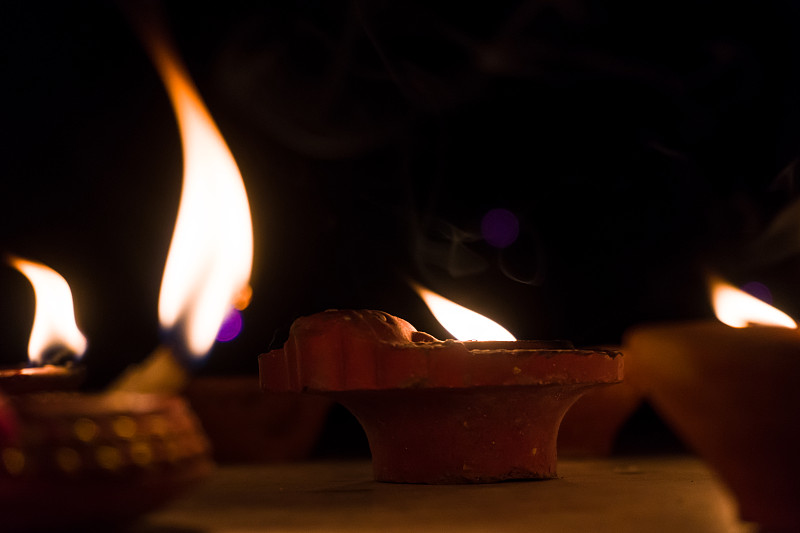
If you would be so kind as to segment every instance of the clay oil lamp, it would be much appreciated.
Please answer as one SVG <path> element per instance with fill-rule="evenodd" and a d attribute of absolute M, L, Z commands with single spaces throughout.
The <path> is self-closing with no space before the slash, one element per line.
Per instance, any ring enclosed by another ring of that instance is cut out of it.
<path fill-rule="evenodd" d="M 630 358 L 619 346 L 602 347 L 602 349 L 622 352 L 625 358 L 625 376 L 623 382 L 605 387 L 598 387 L 588 391 L 574 402 L 566 413 L 559 427 L 558 436 L 558 453 L 560 457 L 580 458 L 597 457 L 606 457 L 613 454 L 618 434 L 624 425 L 644 401 L 644 393 L 635 385 L 635 377 L 630 370 Z"/>
<path fill-rule="evenodd" d="M 800 420 L 800 334 L 794 321 L 779 310 L 717 279 L 712 279 L 712 298 L 718 321 L 694 321 L 645 325 L 633 328 L 625 334 L 624 350 L 632 355 L 631 362 L 638 381 L 654 406 L 685 442 L 704 458 L 734 493 L 742 520 L 757 522 L 770 531 L 797 531 L 800 527 Z"/>
<path fill-rule="evenodd" d="M 161 504 L 209 470 L 208 447 L 204 434 L 184 401 L 178 396 L 123 393 L 90 394 L 78 392 L 72 367 L 46 365 L 29 369 L 45 371 L 19 374 L 8 372 L 0 378 L 0 509 L 4 531 L 46 530 L 86 524 L 104 525 L 132 518 Z M 32 282 L 36 295 L 36 311 L 30 345 L 33 361 L 57 347 L 81 354 L 87 343 L 75 324 L 71 294 L 65 280 L 46 267 L 21 260 L 14 260 Z"/>
<path fill-rule="evenodd" d="M 426 299 L 435 301 L 434 306 L 456 311 L 467 324 L 467 334 L 474 338 L 488 324 L 490 338 L 503 335 L 506 340 L 438 340 L 401 319 L 378 310 L 332 310 L 296 319 L 284 347 L 259 356 L 261 387 L 266 391 L 302 391 L 330 396 L 350 410 L 361 423 L 369 440 L 375 480 L 391 482 L 441 484 L 482 483 L 521 479 L 547 479 L 556 477 L 556 443 L 558 426 L 567 409 L 584 392 L 596 386 L 616 383 L 622 380 L 622 356 L 617 352 L 598 350 L 578 350 L 565 341 L 517 341 L 496 324 L 431 292 Z M 439 318 L 452 334 L 447 321 Z"/>
<path fill-rule="evenodd" d="M 147 41 L 175 108 L 184 144 L 185 170 L 182 196 L 159 299 L 159 319 L 168 340 L 141 363 L 126 370 L 107 390 L 98 393 L 52 392 L 0 396 L 0 514 L 3 531 L 76 529 L 91 526 L 118 525 L 165 503 L 205 478 L 214 466 L 208 439 L 196 416 L 180 393 L 188 380 L 190 365 L 204 356 L 212 346 L 221 323 L 247 291 L 252 261 L 252 232 L 248 202 L 237 166 L 179 59 L 161 33 L 147 33 Z"/>
<path fill-rule="evenodd" d="M 58 531 L 77 526 L 109 526 L 133 519 L 164 504 L 208 475 L 212 466 L 207 439 L 193 414 L 180 396 L 125 393 L 91 394 L 60 392 L 41 392 L 13 396 L 0 400 L 0 501 L 4 531 Z"/>
<path fill-rule="evenodd" d="M 28 363 L 12 367 L 0 368 L 0 390 L 8 395 L 53 390 L 76 390 L 84 380 L 85 371 L 78 361 L 85 351 L 87 343 L 85 338 L 76 325 L 71 290 L 66 280 L 58 273 L 45 265 L 14 256 L 8 256 L 8 263 L 21 272 L 32 283 L 36 301 L 34 319 L 28 346 Z"/>
<path fill-rule="evenodd" d="M 224 464 L 270 463 L 303 460 L 310 456 L 322 433 L 333 402 L 328 398 L 319 395 L 272 393 L 260 391 L 258 375 L 221 375 L 217 376 L 195 376 L 187 384 L 183 394 L 200 420 L 213 446 L 213 456 L 216 462 Z"/>

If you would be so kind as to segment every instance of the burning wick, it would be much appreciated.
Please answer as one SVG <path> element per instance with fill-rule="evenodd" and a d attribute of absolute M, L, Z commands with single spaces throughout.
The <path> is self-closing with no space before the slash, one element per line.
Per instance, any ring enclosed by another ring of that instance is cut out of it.
<path fill-rule="evenodd" d="M 29 360 L 32 365 L 50 364 L 55 365 L 66 365 L 76 362 L 86 350 L 87 341 L 76 325 L 71 291 L 65 279 L 54 270 L 42 264 L 13 256 L 8 256 L 8 263 L 22 273 L 32 283 L 36 302 L 34 319 L 28 349 Z"/>
<path fill-rule="evenodd" d="M 176 223 L 164 271 L 158 305 L 159 323 L 173 343 L 161 346 L 144 362 L 126 372 L 112 387 L 120 390 L 164 392 L 182 389 L 187 379 L 186 367 L 177 360 L 179 355 L 195 361 L 200 360 L 212 347 L 219 331 L 232 307 L 243 308 L 250 297 L 249 281 L 253 255 L 253 237 L 249 204 L 241 175 L 235 161 L 170 40 L 158 13 L 143 13 L 152 16 L 146 20 L 137 20 L 142 38 L 164 83 L 175 112 L 181 136 L 184 160 L 183 185 Z"/>
<path fill-rule="evenodd" d="M 782 327 L 796 329 L 797 325 L 795 321 L 785 313 L 761 300 L 727 283 L 716 277 L 711 276 L 709 281 L 713 306 L 718 320 L 731 327 L 740 328 L 757 325 Z"/>
<path fill-rule="evenodd" d="M 7 256 L 8 263 L 26 276 L 33 286 L 35 295 L 35 314 L 28 348 L 29 361 L 26 367 L 6 368 L 0 369 L 0 388 L 3 392 L 15 394 L 51 390 L 76 389 L 84 379 L 83 368 L 75 364 L 85 351 L 87 343 L 85 338 L 76 326 L 70 287 L 62 276 L 47 266 L 13 256 Z"/>
<path fill-rule="evenodd" d="M 500 325 L 488 318 L 447 299 L 414 282 L 410 282 L 414 289 L 424 301 L 435 317 L 446 330 L 458 340 L 503 341 L 515 341 L 516 339 L 512 334 Z"/>

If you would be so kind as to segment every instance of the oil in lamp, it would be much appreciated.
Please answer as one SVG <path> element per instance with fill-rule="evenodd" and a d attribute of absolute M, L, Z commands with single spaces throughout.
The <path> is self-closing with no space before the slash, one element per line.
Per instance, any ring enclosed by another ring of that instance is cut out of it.
<path fill-rule="evenodd" d="M 708 462 L 735 495 L 742 520 L 757 522 L 770 531 L 797 531 L 800 526 L 800 461 L 800 426 L 797 415 L 800 405 L 800 334 L 794 321 L 781 311 L 717 278 L 711 278 L 712 301 L 719 321 L 691 321 L 642 325 L 632 328 L 625 334 L 624 347 L 641 387 L 654 406 L 687 444 Z"/>
<path fill-rule="evenodd" d="M 556 444 L 558 425 L 570 405 L 588 389 L 622 380 L 622 357 L 618 352 L 599 350 L 578 350 L 566 341 L 519 341 L 494 322 L 424 289 L 420 293 L 447 330 L 456 334 L 465 322 L 468 338 L 477 338 L 484 329 L 487 340 L 440 340 L 385 312 L 368 310 L 331 310 L 295 320 L 284 347 L 259 356 L 261 386 L 266 391 L 302 391 L 327 395 L 347 407 L 361 423 L 369 440 L 375 479 L 380 481 L 436 484 L 483 483 L 517 479 L 546 479 L 556 477 Z"/>

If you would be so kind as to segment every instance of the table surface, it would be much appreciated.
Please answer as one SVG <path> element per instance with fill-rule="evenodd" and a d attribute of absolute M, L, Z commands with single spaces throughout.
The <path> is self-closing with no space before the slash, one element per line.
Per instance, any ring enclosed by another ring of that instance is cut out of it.
<path fill-rule="evenodd" d="M 425 531 L 594 532 L 696 532 L 755 533 L 756 526 L 738 521 L 733 497 L 702 461 L 690 456 L 636 457 L 590 460 L 558 460 L 559 479 L 543 481 L 509 482 L 495 484 L 434 486 L 381 483 L 372 480 L 369 460 L 221 466 L 199 485 L 131 528 L 132 533 L 303 532 Z"/>

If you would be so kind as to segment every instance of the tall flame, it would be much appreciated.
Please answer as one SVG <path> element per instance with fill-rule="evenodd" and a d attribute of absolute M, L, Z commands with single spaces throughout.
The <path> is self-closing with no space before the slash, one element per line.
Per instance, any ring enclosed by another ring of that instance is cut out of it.
<path fill-rule="evenodd" d="M 159 300 L 159 319 L 162 327 L 169 330 L 182 326 L 187 350 L 198 357 L 205 354 L 212 346 L 220 326 L 243 291 L 247 290 L 252 267 L 253 240 L 250 210 L 244 185 L 236 162 L 180 60 L 165 40 L 151 33 L 150 44 L 156 66 L 169 94 L 179 125 L 184 157 L 183 186 L 177 220 L 164 271 Z"/>
<path fill-rule="evenodd" d="M 412 283 L 411 285 L 424 301 L 435 317 L 446 330 L 458 340 L 505 341 L 511 341 L 516 340 L 512 334 L 497 323 L 482 315 L 453 302 L 418 284 Z"/>
<path fill-rule="evenodd" d="M 725 324 L 732 327 L 739 328 L 755 325 L 763 325 L 790 328 L 797 328 L 797 325 L 793 319 L 778 309 L 755 297 L 717 278 L 711 277 L 710 286 L 712 302 L 717 318 Z"/>
<path fill-rule="evenodd" d="M 50 349 L 65 348 L 74 353 L 77 358 L 84 354 L 88 343 L 77 327 L 74 313 L 72 293 L 66 280 L 54 270 L 42 264 L 12 256 L 7 261 L 29 279 L 33 287 L 36 301 L 34 319 L 28 349 L 30 363 L 41 364 L 44 354 Z"/>

